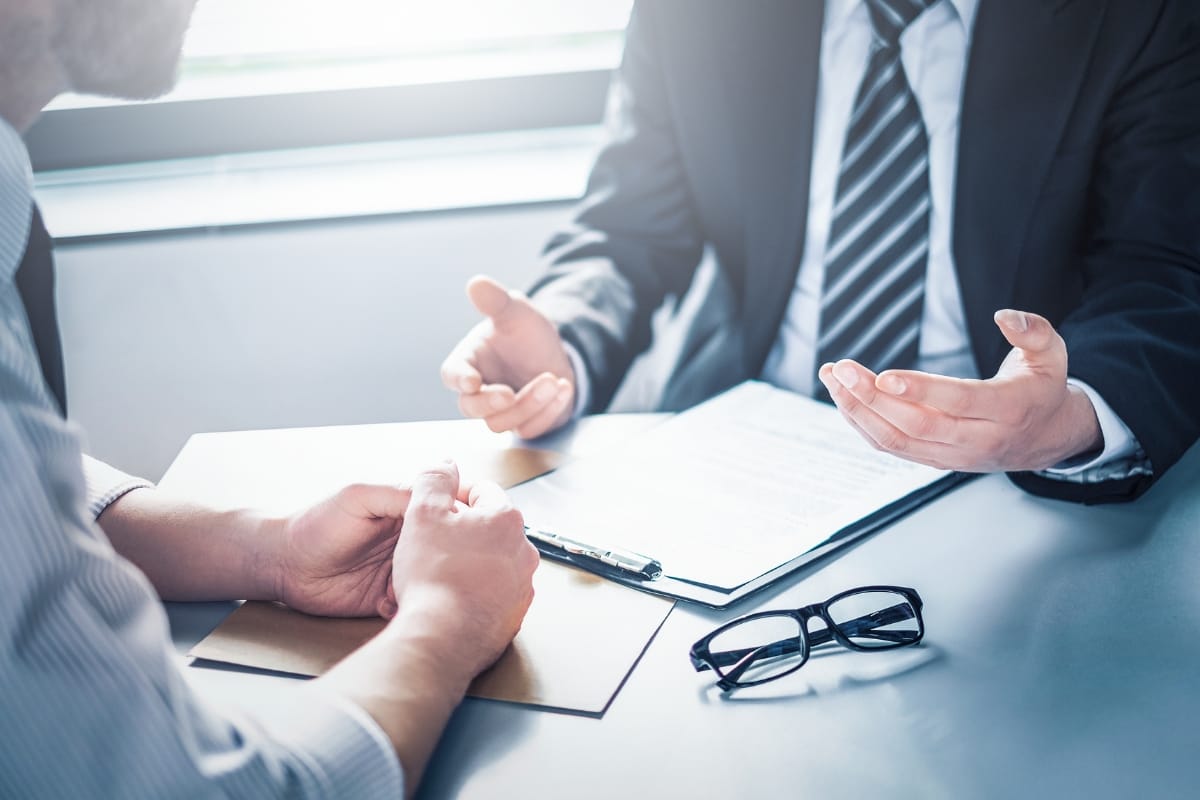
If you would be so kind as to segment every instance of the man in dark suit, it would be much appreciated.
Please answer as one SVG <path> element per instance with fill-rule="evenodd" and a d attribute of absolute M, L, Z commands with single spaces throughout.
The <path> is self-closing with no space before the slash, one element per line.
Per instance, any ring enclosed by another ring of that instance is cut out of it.
<path fill-rule="evenodd" d="M 633 359 L 651 343 L 651 316 L 663 300 L 688 290 L 705 246 L 715 254 L 720 322 L 693 334 L 669 380 L 664 406 L 684 407 L 746 378 L 761 377 L 797 391 L 830 396 L 851 425 L 874 446 L 923 463 L 970 471 L 1008 471 L 1019 485 L 1037 493 L 1091 502 L 1134 498 L 1175 462 L 1200 433 L 1200 57 L 1200 4 L 1186 0 L 765 0 L 747 3 L 641 0 L 634 9 L 609 109 L 610 141 L 599 156 L 572 228 L 554 237 L 547 250 L 549 268 L 527 298 L 482 277 L 467 288 L 485 318 L 447 357 L 442 374 L 466 414 L 531 437 L 585 412 L 605 409 Z"/>

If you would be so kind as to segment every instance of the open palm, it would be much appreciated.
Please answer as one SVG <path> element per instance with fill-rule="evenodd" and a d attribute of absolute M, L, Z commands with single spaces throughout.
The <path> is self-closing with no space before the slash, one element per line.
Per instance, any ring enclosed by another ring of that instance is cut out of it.
<path fill-rule="evenodd" d="M 469 282 L 467 290 L 471 302 L 484 317 L 458 344 L 443 363 L 441 372 L 444 385 L 459 394 L 460 409 L 466 416 L 484 419 L 491 429 L 498 432 L 512 430 L 527 438 L 536 437 L 569 421 L 575 398 L 575 374 L 569 357 L 555 325 L 523 294 L 509 290 L 490 278 L 479 276 Z"/>

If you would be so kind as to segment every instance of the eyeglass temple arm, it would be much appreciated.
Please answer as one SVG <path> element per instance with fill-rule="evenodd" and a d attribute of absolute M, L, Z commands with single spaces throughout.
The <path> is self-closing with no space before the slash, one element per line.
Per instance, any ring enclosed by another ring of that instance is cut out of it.
<path fill-rule="evenodd" d="M 878 631 L 873 628 L 897 623 L 915 617 L 912 608 L 908 603 L 900 603 L 893 606 L 840 624 L 839 629 L 846 637 L 872 638 L 893 642 L 903 641 L 908 635 L 902 631 Z M 800 651 L 801 646 L 799 638 L 776 641 L 769 645 L 710 653 L 709 661 L 719 667 L 729 666 L 737 663 L 756 650 L 767 650 L 774 656 L 789 655 Z M 834 639 L 831 629 L 827 627 L 807 635 L 809 646 L 814 647 L 829 643 Z M 692 661 L 696 671 L 703 671 L 711 668 L 710 664 L 692 655 Z"/>

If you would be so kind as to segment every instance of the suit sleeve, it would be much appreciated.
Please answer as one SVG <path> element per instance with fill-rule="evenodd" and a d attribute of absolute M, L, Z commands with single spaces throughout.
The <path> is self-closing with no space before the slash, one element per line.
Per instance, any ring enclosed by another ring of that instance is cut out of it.
<path fill-rule="evenodd" d="M 1069 374 L 1093 387 L 1127 426 L 1142 447 L 1145 465 L 1114 479 L 1066 483 L 1027 473 L 1013 474 L 1014 482 L 1035 493 L 1084 502 L 1112 502 L 1138 497 L 1200 437 L 1200 8 L 1193 2 L 1168 0 L 1161 4 L 1154 26 L 1114 94 L 1104 120 L 1092 179 L 1090 213 L 1092 234 L 1083 261 L 1085 292 L 1083 304 L 1060 325 L 1070 356 Z"/>
<path fill-rule="evenodd" d="M 549 268 L 530 290 L 535 302 L 558 326 L 565 341 L 575 347 L 584 363 L 591 391 L 587 410 L 598 411 L 606 408 L 633 359 L 651 344 L 651 317 L 667 296 L 684 294 L 696 271 L 704 247 L 675 135 L 670 99 L 662 67 L 663 43 L 654 31 L 652 2 L 636 2 L 627 31 L 625 52 L 611 88 L 606 116 L 608 139 L 593 168 L 584 197 L 569 227 L 553 237 L 544 252 Z"/>

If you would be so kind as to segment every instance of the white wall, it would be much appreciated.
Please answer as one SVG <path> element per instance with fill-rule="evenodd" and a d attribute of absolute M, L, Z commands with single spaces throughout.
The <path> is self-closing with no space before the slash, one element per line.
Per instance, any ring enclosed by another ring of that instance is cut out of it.
<path fill-rule="evenodd" d="M 64 244 L 58 248 L 60 317 L 63 333 L 71 416 L 86 429 L 92 453 L 130 471 L 158 479 L 192 432 L 445 418 L 458 416 L 454 398 L 439 385 L 438 366 L 449 348 L 476 318 L 462 291 L 467 278 L 481 271 L 523 287 L 538 273 L 537 255 L 550 231 L 566 217 L 569 206 L 556 205 L 437 214 Z"/>

